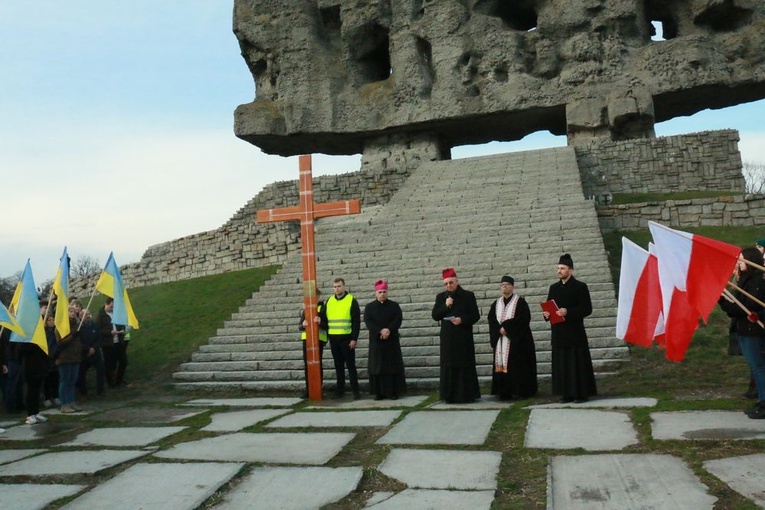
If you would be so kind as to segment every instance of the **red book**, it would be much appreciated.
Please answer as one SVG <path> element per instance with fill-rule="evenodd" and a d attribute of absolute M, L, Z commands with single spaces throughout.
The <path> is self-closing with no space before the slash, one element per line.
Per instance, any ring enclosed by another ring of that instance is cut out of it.
<path fill-rule="evenodd" d="M 555 324 L 566 321 L 564 317 L 557 315 L 556 311 L 560 309 L 559 308 L 554 300 L 550 300 L 539 303 L 543 311 L 547 311 L 549 314 L 549 321 L 551 324 Z"/>

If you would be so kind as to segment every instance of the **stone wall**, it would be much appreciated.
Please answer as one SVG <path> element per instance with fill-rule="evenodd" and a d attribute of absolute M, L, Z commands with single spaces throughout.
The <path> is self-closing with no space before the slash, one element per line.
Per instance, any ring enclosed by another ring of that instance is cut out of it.
<path fill-rule="evenodd" d="M 588 197 L 598 198 L 605 193 L 627 193 L 672 192 L 695 190 L 711 190 L 743 193 L 745 189 L 741 158 L 738 148 L 739 133 L 734 130 L 720 130 L 660 138 L 627 140 L 615 142 L 605 140 L 593 141 L 587 144 L 574 146 L 585 192 Z"/>
<path fill-rule="evenodd" d="M 647 202 L 610 206 L 597 206 L 597 215 L 602 232 L 610 232 L 616 230 L 630 230 L 647 228 L 648 221 L 655 221 L 674 228 L 705 226 L 729 226 L 744 227 L 765 225 L 765 195 L 752 195 L 748 194 L 704 199 L 678 200 L 670 200 L 662 202 Z"/>

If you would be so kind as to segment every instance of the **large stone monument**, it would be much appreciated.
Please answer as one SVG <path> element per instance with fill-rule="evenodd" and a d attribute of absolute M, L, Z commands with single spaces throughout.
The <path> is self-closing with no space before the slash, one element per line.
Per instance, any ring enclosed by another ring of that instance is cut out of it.
<path fill-rule="evenodd" d="M 414 143 L 430 142 L 446 160 L 453 146 L 499 140 L 512 142 L 540 129 L 567 136 L 570 144 L 579 144 L 595 138 L 617 140 L 654 136 L 654 123 L 709 108 L 720 108 L 765 97 L 765 4 L 758 0 L 235 0 L 234 29 L 256 84 L 256 99 L 236 109 L 235 133 L 270 154 L 293 155 L 302 153 L 355 154 L 390 146 L 394 152 Z M 665 40 L 651 40 L 658 26 Z"/>

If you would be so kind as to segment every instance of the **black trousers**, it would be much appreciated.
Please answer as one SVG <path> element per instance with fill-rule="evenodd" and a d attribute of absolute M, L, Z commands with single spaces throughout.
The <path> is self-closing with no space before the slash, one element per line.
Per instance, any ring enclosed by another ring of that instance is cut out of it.
<path fill-rule="evenodd" d="M 350 348 L 351 339 L 349 335 L 329 335 L 329 340 L 332 354 L 335 366 L 337 383 L 337 393 L 342 394 L 345 390 L 345 369 L 347 365 L 351 389 L 355 393 L 359 393 L 358 377 L 355 356 L 355 350 Z"/>
<path fill-rule="evenodd" d="M 124 376 L 128 362 L 126 353 L 127 347 L 127 342 L 112 343 L 111 346 L 102 346 L 102 351 L 104 356 L 106 377 L 106 381 L 109 387 L 113 388 L 121 385 L 124 381 Z"/>

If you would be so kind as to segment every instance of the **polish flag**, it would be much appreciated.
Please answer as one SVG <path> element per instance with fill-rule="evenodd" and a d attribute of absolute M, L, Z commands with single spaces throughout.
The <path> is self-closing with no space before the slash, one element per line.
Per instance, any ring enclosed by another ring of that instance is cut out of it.
<path fill-rule="evenodd" d="M 735 246 L 698 235 L 675 230 L 653 222 L 648 222 L 649 229 L 653 237 L 658 261 L 659 280 L 662 293 L 667 358 L 674 361 L 682 361 L 698 323 L 699 316 L 706 322 L 709 316 L 732 274 L 741 250 Z"/>
<path fill-rule="evenodd" d="M 658 264 L 656 256 L 643 249 L 625 237 L 622 237 L 622 254 L 619 287 L 619 294 L 617 316 L 616 337 L 633 344 L 650 347 L 655 339 L 660 342 L 664 339 L 656 337 L 663 335 L 664 325 L 662 318 L 662 297 L 659 283 Z"/>

